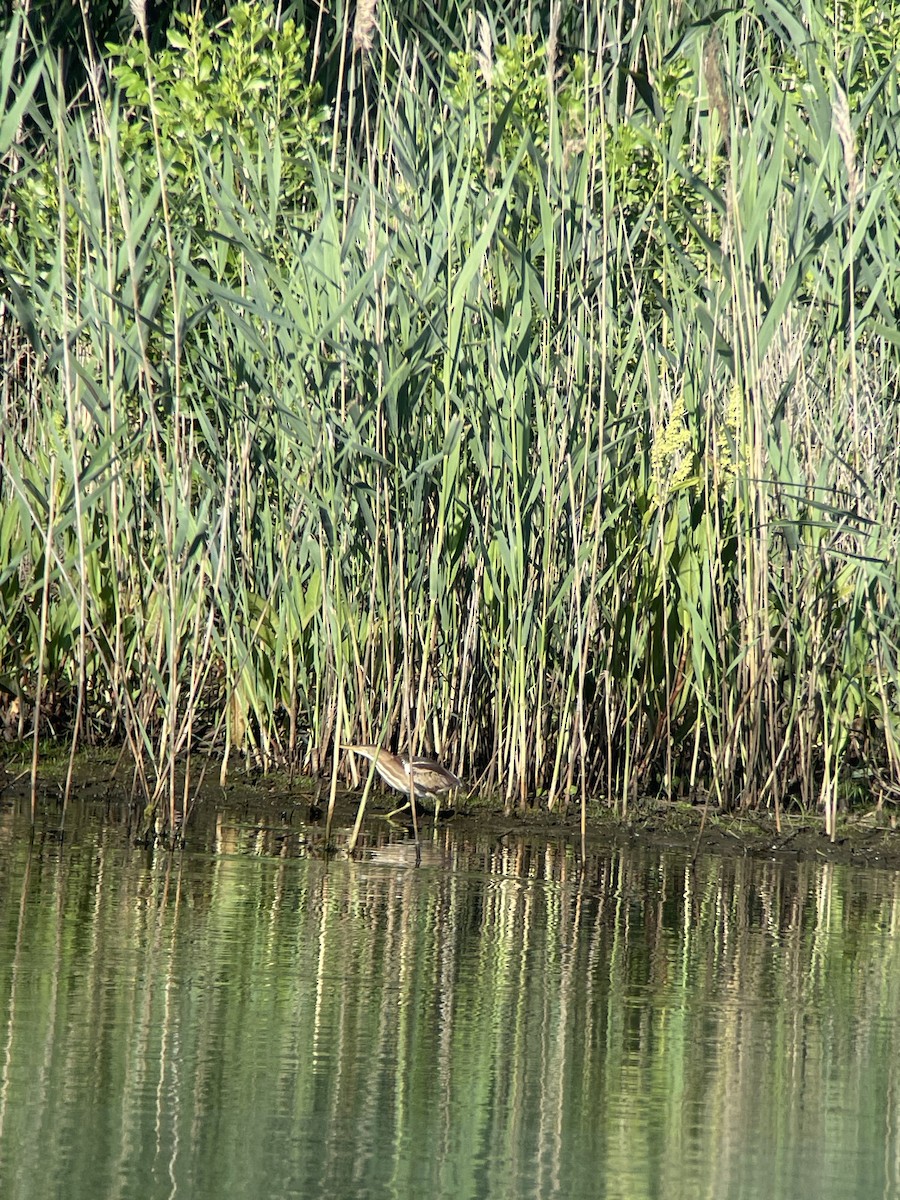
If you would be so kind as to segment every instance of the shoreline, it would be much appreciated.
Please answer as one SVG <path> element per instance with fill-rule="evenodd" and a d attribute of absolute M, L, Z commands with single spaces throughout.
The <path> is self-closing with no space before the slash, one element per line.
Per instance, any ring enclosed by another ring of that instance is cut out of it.
<path fill-rule="evenodd" d="M 815 861 L 900 870 L 900 836 L 892 809 L 883 807 L 841 814 L 836 839 L 827 838 L 821 814 L 782 813 L 780 831 L 770 810 L 722 812 L 711 806 L 644 798 L 636 802 L 624 820 L 597 801 L 590 802 L 585 843 L 590 854 L 631 847 L 681 851 L 691 856 L 760 857 L 788 863 Z M 255 776 L 234 774 L 222 789 L 212 760 L 207 759 L 204 782 L 195 791 L 194 809 L 189 813 L 184 842 L 190 846 L 192 823 L 202 823 L 221 809 L 253 816 L 262 827 L 294 831 L 306 846 L 323 845 L 328 787 L 323 782 L 279 772 Z M 571 803 L 567 810 L 550 812 L 538 806 L 507 812 L 489 797 L 466 797 L 455 807 L 441 809 L 439 825 L 501 840 L 514 836 L 570 844 L 576 853 L 581 849 L 580 808 Z M 105 751 L 79 756 L 70 803 L 94 807 L 99 803 L 117 811 L 110 823 L 141 820 L 144 805 L 130 797 L 130 774 L 117 753 Z M 396 807 L 397 793 L 372 788 L 362 823 L 363 843 L 386 829 L 412 836 L 408 815 L 388 820 L 387 814 Z M 30 807 L 30 775 L 21 762 L 0 762 L 0 809 Z M 61 791 L 67 764 L 50 756 L 39 770 L 38 806 L 46 821 L 49 806 L 61 812 Z M 340 852 L 340 839 L 356 817 L 362 791 L 339 788 L 334 815 L 335 849 Z M 433 816 L 424 812 L 418 819 L 420 833 L 433 830 Z"/>

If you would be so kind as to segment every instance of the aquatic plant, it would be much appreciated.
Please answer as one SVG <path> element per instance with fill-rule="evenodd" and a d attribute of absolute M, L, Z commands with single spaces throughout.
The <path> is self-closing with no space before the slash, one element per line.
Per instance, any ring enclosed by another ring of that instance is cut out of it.
<path fill-rule="evenodd" d="M 177 761 L 199 744 L 228 762 L 235 748 L 263 767 L 286 761 L 339 780 L 341 741 L 387 742 L 413 756 L 429 749 L 510 804 L 605 801 L 624 815 L 643 793 L 712 798 L 723 806 L 821 806 L 832 834 L 840 805 L 866 793 L 888 801 L 898 793 L 898 322 L 897 72 L 885 27 L 812 7 L 801 20 L 773 1 L 743 13 L 649 2 L 628 23 L 606 6 L 554 6 L 544 27 L 516 9 L 471 14 L 465 6 L 367 6 L 355 37 L 348 9 L 308 34 L 243 5 L 223 25 L 173 24 L 169 51 L 151 52 L 141 35 L 89 63 L 87 91 L 69 96 L 59 65 L 15 18 L 0 67 L 0 150 L 6 158 L 0 261 L 5 286 L 0 543 L 0 678 L 25 728 L 81 739 L 127 740 L 145 796 L 178 807 Z M 241 112 L 229 80 L 261 80 L 262 61 L 278 105 Z M 197 67 L 185 98 L 177 49 Z"/>

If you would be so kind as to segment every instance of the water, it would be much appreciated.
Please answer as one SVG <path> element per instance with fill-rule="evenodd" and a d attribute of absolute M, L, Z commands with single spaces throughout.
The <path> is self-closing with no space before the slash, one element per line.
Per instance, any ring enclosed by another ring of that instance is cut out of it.
<path fill-rule="evenodd" d="M 101 823 L 89 810 L 72 812 L 64 845 L 52 838 L 53 814 L 30 849 L 20 812 L 0 808 L 0 1195 L 5 1200 L 293 1197 L 602 1198 L 873 1198 L 900 1196 L 900 875 L 828 865 L 707 858 L 692 871 L 683 854 L 630 850 L 598 855 L 581 875 L 572 847 L 507 838 L 500 842 L 447 825 L 426 846 L 417 869 L 408 842 L 383 840 L 358 861 L 317 858 L 302 827 L 219 812 L 192 828 L 189 849 L 175 858 L 133 848 L 123 825 Z"/>

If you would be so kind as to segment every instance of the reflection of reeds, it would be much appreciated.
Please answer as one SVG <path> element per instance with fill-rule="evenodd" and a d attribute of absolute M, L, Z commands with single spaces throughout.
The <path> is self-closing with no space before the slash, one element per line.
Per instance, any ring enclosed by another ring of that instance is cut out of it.
<path fill-rule="evenodd" d="M 685 1170 L 702 1163 L 709 1195 L 728 1195 L 738 1163 L 759 1169 L 759 1159 L 746 1158 L 746 1131 L 779 1149 L 781 1171 L 813 1144 L 822 1181 L 847 1150 L 886 1136 L 888 1156 L 897 1149 L 887 1107 L 900 1084 L 898 1022 L 900 878 L 803 864 L 791 868 L 749 859 L 688 863 L 683 856 L 620 851 L 579 864 L 566 848 L 441 839 L 447 870 L 426 872 L 347 862 L 282 862 L 220 856 L 205 866 L 124 853 L 119 838 L 84 829 L 67 853 L 43 853 L 40 873 L 7 814 L 1 824 L 9 953 L 0 956 L 0 1006 L 5 1074 L 0 1096 L 0 1161 L 78 1169 L 101 1196 L 140 1146 L 144 1178 L 205 1179 L 223 1195 L 222 1181 L 267 1179 L 269 1194 L 287 1194 L 300 1176 L 342 1194 L 385 1193 L 387 1177 L 398 1194 L 587 1195 L 579 1169 L 633 1182 L 632 1194 L 684 1194 Z M 86 1126 L 106 1088 L 116 1096 L 98 1142 Z M 842 1144 L 820 1135 L 834 1112 L 836 1075 L 841 1081 Z"/>
<path fill-rule="evenodd" d="M 68 110 L 51 60 L 44 67 L 53 152 L 28 163 L 17 218 L 43 189 L 73 198 L 23 239 L 7 236 L 0 250 L 20 308 L 3 310 L 4 345 L 18 364 L 5 414 L 0 503 L 0 678 L 58 732 L 82 721 L 90 737 L 128 740 L 142 796 L 185 803 L 174 765 L 200 738 L 228 757 L 234 746 L 262 767 L 284 760 L 338 780 L 340 739 L 383 740 L 402 753 L 434 752 L 514 805 L 538 798 L 551 807 L 599 794 L 623 813 L 641 790 L 712 795 L 725 805 L 823 804 L 830 832 L 862 761 L 888 799 L 900 785 L 898 744 L 897 407 L 900 229 L 888 75 L 873 81 L 864 110 L 835 53 L 832 31 L 814 26 L 787 52 L 781 30 L 742 17 L 700 39 L 667 7 L 608 55 L 610 29 L 551 6 L 550 44 L 536 49 L 481 14 L 452 69 L 431 29 L 418 32 L 385 8 L 378 71 L 349 55 L 321 66 L 336 88 L 330 153 L 293 142 L 297 113 L 250 150 L 236 133 L 218 160 L 207 138 L 165 146 L 152 104 L 153 152 L 142 171 L 118 153 L 132 117 L 94 88 L 94 111 Z M 368 51 L 379 15 L 374 1 L 357 6 L 352 43 Z M 315 163 L 286 203 L 291 156 Z M 2 95 L 39 78 L 0 80 Z M 32 618 L 47 595 L 45 628 Z"/>

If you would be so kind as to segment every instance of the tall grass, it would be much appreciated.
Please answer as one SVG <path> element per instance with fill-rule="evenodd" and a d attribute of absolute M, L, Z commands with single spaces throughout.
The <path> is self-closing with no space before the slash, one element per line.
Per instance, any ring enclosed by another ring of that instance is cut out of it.
<path fill-rule="evenodd" d="M 554 5 L 547 29 L 526 29 L 526 15 L 449 6 L 412 19 L 390 5 L 312 32 L 311 59 L 330 89 L 331 124 L 258 118 L 167 138 L 167 108 L 149 65 L 146 101 L 137 103 L 95 62 L 89 92 L 72 97 L 49 56 L 24 80 L 13 55 L 3 57 L 5 195 L 3 347 L 6 358 L 0 539 L 0 678 L 24 726 L 39 712 L 41 733 L 128 741 L 141 794 L 175 818 L 190 789 L 175 764 L 199 744 L 229 762 L 232 751 L 340 779 L 342 740 L 385 740 L 405 752 L 434 751 L 477 787 L 553 808 L 598 797 L 625 816 L 640 795 L 708 796 L 724 806 L 821 807 L 832 835 L 840 805 L 866 795 L 892 801 L 898 790 L 898 322 L 897 72 L 888 30 L 856 30 L 820 8 L 801 22 L 775 2 L 742 14 L 650 3 L 634 11 Z"/>

